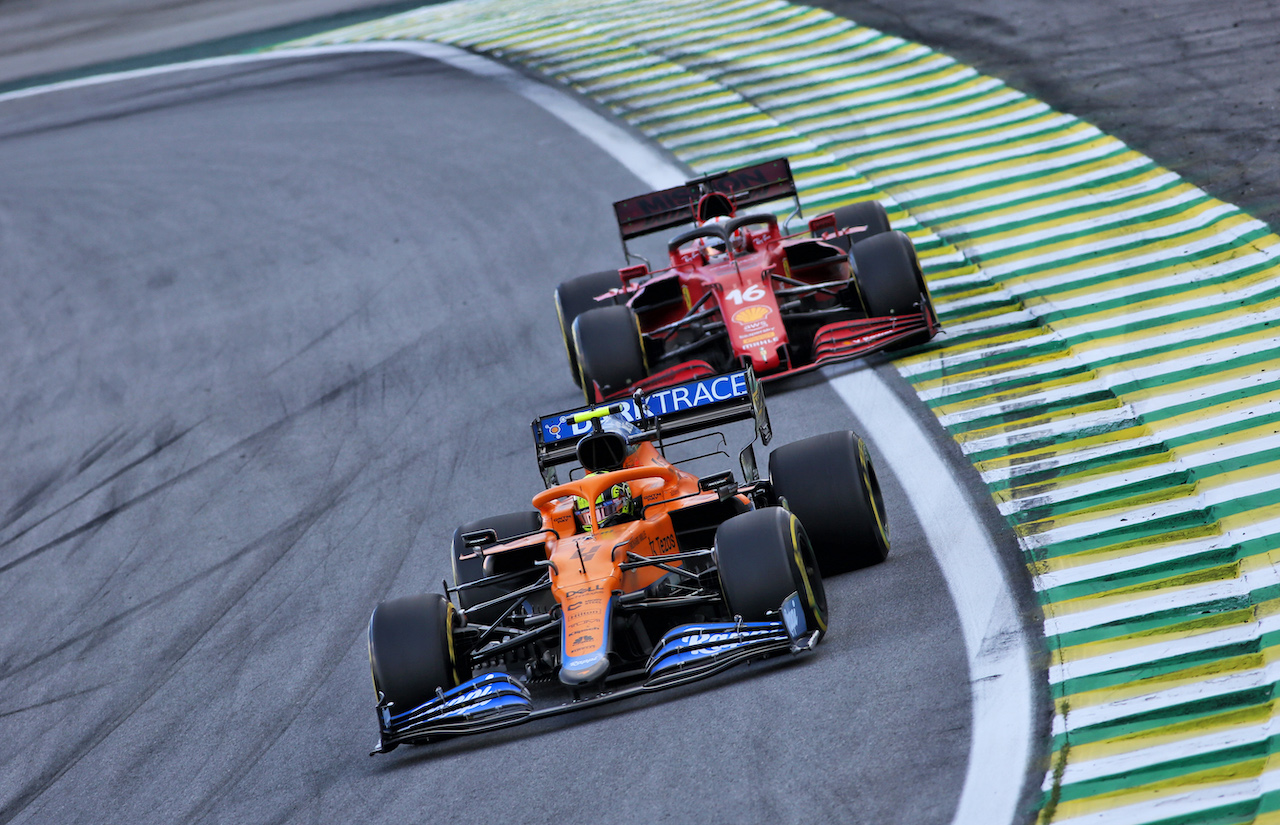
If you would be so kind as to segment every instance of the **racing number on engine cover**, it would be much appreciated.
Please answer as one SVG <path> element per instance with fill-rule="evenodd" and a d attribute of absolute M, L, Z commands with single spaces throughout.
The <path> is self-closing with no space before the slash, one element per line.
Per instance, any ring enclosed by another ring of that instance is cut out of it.
<path fill-rule="evenodd" d="M 726 294 L 726 299 L 733 301 L 735 305 L 740 305 L 746 302 L 753 302 L 758 301 L 765 297 L 765 291 L 763 287 L 758 284 L 753 284 L 744 291 L 738 288 L 736 288 Z"/>

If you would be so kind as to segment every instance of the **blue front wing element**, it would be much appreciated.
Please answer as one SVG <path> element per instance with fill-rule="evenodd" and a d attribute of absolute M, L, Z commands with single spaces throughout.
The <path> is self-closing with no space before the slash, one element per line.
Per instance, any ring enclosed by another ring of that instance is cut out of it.
<path fill-rule="evenodd" d="M 449 733 L 469 733 L 511 723 L 530 714 L 533 709 L 528 691 L 519 681 L 504 673 L 489 673 L 471 680 L 423 704 L 399 713 L 389 706 L 380 706 L 379 715 L 384 739 L 391 737 L 398 739 L 412 734 Z"/>
<path fill-rule="evenodd" d="M 808 635 L 797 600 L 782 610 L 786 621 L 704 623 L 679 626 L 664 634 L 648 661 L 643 681 L 630 687 L 600 693 L 594 696 L 535 710 L 529 692 L 519 680 L 505 673 L 489 673 L 471 680 L 416 707 L 400 712 L 390 705 L 379 706 L 380 740 L 375 752 L 385 752 L 402 743 L 422 743 L 436 738 L 483 732 L 705 678 L 740 663 L 788 652 L 798 653 L 812 649 L 822 636 L 817 631 Z"/>
<path fill-rule="evenodd" d="M 782 621 L 713 623 L 680 626 L 664 635 L 649 660 L 647 685 L 656 685 L 674 681 L 685 681 L 715 672 L 740 662 L 781 652 L 808 649 L 816 639 L 799 642 L 790 634 Z"/>

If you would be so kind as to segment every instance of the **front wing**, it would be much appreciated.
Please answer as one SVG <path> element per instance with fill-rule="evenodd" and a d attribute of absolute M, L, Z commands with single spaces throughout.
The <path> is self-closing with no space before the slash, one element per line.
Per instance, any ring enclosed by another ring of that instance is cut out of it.
<path fill-rule="evenodd" d="M 812 649 L 821 639 L 821 632 L 806 628 L 798 596 L 794 595 L 782 606 L 780 621 L 684 624 L 671 630 L 657 643 L 638 684 L 557 705 L 536 708 L 531 694 L 521 681 L 506 673 L 486 673 L 448 691 L 440 691 L 435 699 L 399 713 L 389 705 L 378 706 L 380 738 L 371 755 L 390 751 L 401 744 L 423 744 L 441 738 L 486 732 L 683 684 L 708 677 L 741 663 L 789 652 L 797 654 Z"/>
<path fill-rule="evenodd" d="M 768 382 L 811 371 L 826 365 L 851 360 L 881 351 L 894 344 L 926 331 L 936 334 L 941 327 L 930 308 L 922 312 L 835 322 L 821 327 L 814 333 L 812 361 L 756 376 L 760 382 Z M 680 363 L 653 374 L 620 391 L 604 395 L 597 384 L 593 388 L 596 403 L 628 397 L 638 390 L 646 393 L 715 375 L 717 371 L 704 360 L 693 360 Z"/>

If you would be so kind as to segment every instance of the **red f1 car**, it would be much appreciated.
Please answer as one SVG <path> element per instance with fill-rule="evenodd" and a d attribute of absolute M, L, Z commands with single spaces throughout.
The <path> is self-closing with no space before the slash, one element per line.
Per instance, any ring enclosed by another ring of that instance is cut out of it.
<path fill-rule="evenodd" d="M 646 262 L 578 277 L 560 284 L 554 296 L 570 367 L 589 403 L 623 397 L 638 388 L 648 390 L 748 366 L 766 381 L 886 349 L 898 349 L 927 342 L 940 328 L 912 242 L 904 233 L 892 230 L 882 205 L 875 201 L 856 202 L 809 220 L 806 233 L 786 234 L 773 213 L 737 214 L 741 208 L 790 197 L 795 209 L 783 226 L 801 211 L 788 160 L 779 159 L 687 181 L 684 185 L 614 203 L 626 259 L 635 260 L 627 241 L 658 231 L 695 223 L 667 243 L 669 267 L 652 271 Z"/>
<path fill-rule="evenodd" d="M 822 576 L 882 562 L 890 549 L 883 500 L 864 443 L 851 431 L 828 433 L 776 448 L 769 457 L 769 478 L 760 478 L 754 458 L 754 441 L 769 442 L 770 427 L 760 388 L 749 368 L 608 404 L 546 416 L 533 422 L 535 446 L 546 489 L 532 497 L 532 509 L 483 519 L 458 528 L 453 541 L 454 586 L 441 593 L 385 600 L 374 609 L 369 626 L 369 651 L 381 734 L 375 752 L 456 735 L 478 733 L 704 678 L 741 662 L 813 649 L 828 628 Z M 666 457 L 671 449 L 698 451 L 707 436 L 726 446 L 722 432 L 699 433 L 721 424 L 754 420 L 754 436 L 740 453 L 741 483 L 731 470 L 698 477 Z M 564 482 L 556 473 L 565 464 L 575 465 Z"/>

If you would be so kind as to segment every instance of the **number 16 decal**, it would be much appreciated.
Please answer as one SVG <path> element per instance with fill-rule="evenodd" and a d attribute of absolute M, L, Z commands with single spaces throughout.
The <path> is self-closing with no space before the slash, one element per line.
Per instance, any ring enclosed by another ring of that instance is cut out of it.
<path fill-rule="evenodd" d="M 745 302 L 753 302 L 758 301 L 764 297 L 766 293 L 763 287 L 758 284 L 753 284 L 744 291 L 736 288 L 726 294 L 726 298 L 737 305 L 741 305 Z"/>

